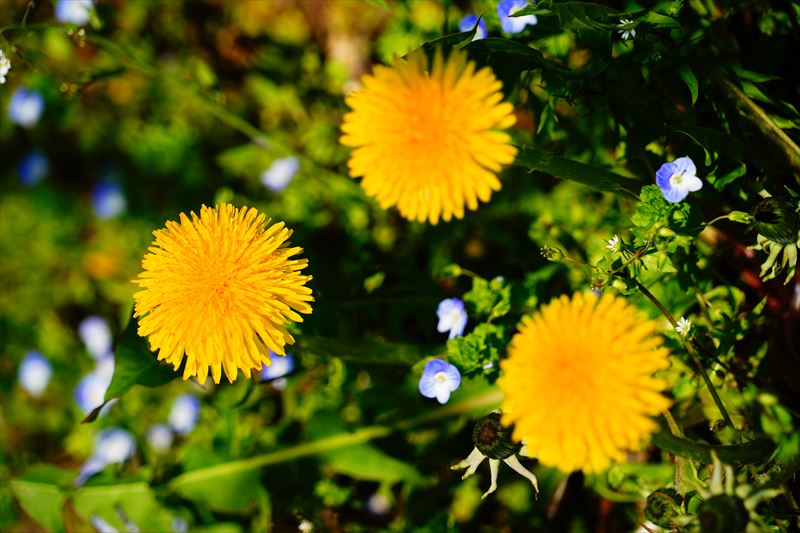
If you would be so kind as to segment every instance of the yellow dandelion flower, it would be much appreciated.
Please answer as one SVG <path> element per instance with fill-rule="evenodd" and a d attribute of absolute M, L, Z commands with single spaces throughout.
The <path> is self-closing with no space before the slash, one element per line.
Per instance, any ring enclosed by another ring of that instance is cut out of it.
<path fill-rule="evenodd" d="M 462 218 L 466 208 L 477 210 L 478 200 L 486 203 L 501 186 L 496 175 L 504 165 L 513 162 L 517 152 L 508 134 L 500 130 L 514 125 L 515 119 L 511 103 L 502 103 L 501 84 L 489 68 L 477 69 L 463 51 L 453 51 L 446 61 L 440 52 L 436 53 L 430 71 L 426 54 L 421 49 L 409 54 L 407 61 L 397 59 L 391 67 L 377 66 L 373 73 L 362 78 L 363 89 L 346 98 L 351 110 L 343 119 L 341 143 L 354 148 L 348 164 L 352 177 L 362 177 L 361 184 L 367 194 L 376 198 L 383 209 L 396 206 L 402 216 L 411 220 L 436 224 L 440 219 Z"/>
<path fill-rule="evenodd" d="M 498 383 L 505 395 L 502 424 L 515 424 L 514 438 L 527 444 L 529 456 L 538 458 L 540 462 L 568 472 L 579 469 L 595 473 L 608 466 L 611 461 L 624 462 L 626 450 L 637 450 L 657 427 L 652 417 L 669 407 L 670 401 L 662 394 L 668 385 L 664 380 L 653 377 L 653 373 L 668 366 L 668 352 L 657 335 L 655 322 L 638 316 L 635 308 L 621 298 L 606 294 L 599 300 L 589 293 L 555 299 L 531 316 L 523 318 L 509 347 L 509 356 L 502 364 L 503 375 Z"/>
<path fill-rule="evenodd" d="M 151 349 L 158 352 L 158 359 L 167 361 L 177 370 L 185 356 L 186 360 L 183 379 L 194 376 L 203 384 L 210 370 L 215 383 L 219 383 L 223 368 L 229 381 L 234 382 L 239 369 L 249 378 L 252 370 L 261 370 L 262 363 L 271 364 L 269 351 L 285 356 L 284 346 L 295 342 L 285 327 L 290 321 L 301 322 L 303 318 L 297 313 L 311 313 L 312 291 L 304 285 L 312 278 L 299 272 L 307 266 L 307 259 L 289 259 L 303 251 L 298 247 L 289 247 L 287 240 L 292 232 L 281 222 L 269 226 L 270 220 L 252 208 L 237 209 L 228 203 L 215 208 L 203 206 L 199 217 L 192 211 L 190 218 L 181 212 L 180 223 L 167 221 L 166 228 L 154 231 L 155 240 L 142 261 L 143 270 L 134 282 L 145 289 L 135 294 L 135 316 L 140 317 L 138 334 L 149 339 Z"/>

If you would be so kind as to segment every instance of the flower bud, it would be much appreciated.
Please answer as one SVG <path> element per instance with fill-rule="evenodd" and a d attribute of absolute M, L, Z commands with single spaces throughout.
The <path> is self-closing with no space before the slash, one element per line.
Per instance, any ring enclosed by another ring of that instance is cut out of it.
<path fill-rule="evenodd" d="M 661 527 L 668 528 L 672 526 L 675 518 L 680 515 L 680 504 L 679 497 L 674 489 L 660 489 L 648 495 L 644 513 L 646 519 Z"/>
<path fill-rule="evenodd" d="M 725 494 L 717 494 L 702 502 L 697 510 L 697 515 L 701 533 L 744 533 L 749 520 L 749 515 L 742 500 L 737 497 Z"/>
<path fill-rule="evenodd" d="M 728 214 L 728 219 L 735 222 L 748 224 L 753 221 L 753 216 L 748 213 L 741 211 L 733 211 Z"/>
<path fill-rule="evenodd" d="M 564 256 L 563 252 L 559 249 L 545 246 L 540 249 L 543 257 L 549 261 L 556 262 L 560 261 Z"/>
<path fill-rule="evenodd" d="M 798 205 L 784 198 L 768 197 L 758 203 L 752 213 L 754 220 L 752 225 L 758 233 L 772 241 L 783 245 L 793 243 L 797 241 L 800 228 L 800 217 L 797 212 Z"/>
<path fill-rule="evenodd" d="M 476 422 L 473 431 L 473 442 L 476 448 L 483 454 L 491 459 L 506 459 L 515 454 L 522 448 L 522 444 L 516 443 L 512 440 L 513 426 L 503 426 L 500 422 L 501 414 L 494 412 L 483 417 Z"/>

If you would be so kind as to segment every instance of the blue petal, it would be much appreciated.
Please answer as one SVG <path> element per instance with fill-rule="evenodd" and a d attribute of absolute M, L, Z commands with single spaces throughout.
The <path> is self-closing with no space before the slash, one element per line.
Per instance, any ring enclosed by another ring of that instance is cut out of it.
<path fill-rule="evenodd" d="M 687 155 L 686 157 L 682 157 L 675 160 L 673 162 L 677 170 L 677 172 L 683 175 L 687 175 L 696 176 L 696 169 L 695 165 L 691 159 Z"/>
<path fill-rule="evenodd" d="M 423 374 L 419 382 L 419 392 L 425 397 L 429 398 L 433 398 L 436 392 L 435 381 L 433 375 Z"/>
<path fill-rule="evenodd" d="M 432 378 L 439 372 L 447 372 L 448 368 L 450 365 L 444 361 L 440 359 L 431 359 L 426 365 L 422 376 L 429 376 Z"/>
<path fill-rule="evenodd" d="M 454 391 L 460 386 L 461 378 L 460 374 L 457 368 L 453 365 L 448 365 L 448 368 L 446 372 L 447 378 L 447 384 L 449 385 L 450 391 Z"/>
<path fill-rule="evenodd" d="M 670 179 L 677 171 L 677 166 L 673 163 L 663 163 L 656 173 L 656 184 L 666 193 L 666 191 L 672 188 L 670 181 Z"/>
<path fill-rule="evenodd" d="M 664 196 L 669 202 L 676 203 L 682 201 L 688 194 L 688 190 L 681 188 L 673 188 L 668 190 L 662 190 Z"/>

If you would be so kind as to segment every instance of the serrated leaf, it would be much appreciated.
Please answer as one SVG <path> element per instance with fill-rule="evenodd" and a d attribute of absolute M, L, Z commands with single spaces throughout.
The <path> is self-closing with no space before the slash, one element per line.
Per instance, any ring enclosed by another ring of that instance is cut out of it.
<path fill-rule="evenodd" d="M 692 107 L 696 103 L 699 92 L 699 84 L 696 76 L 692 70 L 688 65 L 683 65 L 678 68 L 678 73 L 679 75 L 686 85 L 690 92 Z"/>

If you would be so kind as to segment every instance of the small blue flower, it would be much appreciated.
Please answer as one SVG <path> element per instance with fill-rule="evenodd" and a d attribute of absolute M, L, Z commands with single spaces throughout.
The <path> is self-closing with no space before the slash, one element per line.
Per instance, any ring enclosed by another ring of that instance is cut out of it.
<path fill-rule="evenodd" d="M 174 435 L 172 430 L 167 424 L 156 424 L 147 429 L 147 441 L 152 450 L 158 454 L 162 454 L 169 450 L 173 443 L 174 439 Z"/>
<path fill-rule="evenodd" d="M 295 364 L 294 357 L 290 354 L 283 356 L 278 355 L 271 351 L 269 353 L 272 365 L 267 366 L 265 363 L 258 375 L 262 381 L 269 381 L 284 377 L 289 374 L 294 370 Z"/>
<path fill-rule="evenodd" d="M 118 428 L 110 428 L 101 431 L 95 438 L 93 454 L 81 468 L 79 476 L 75 481 L 75 485 L 80 486 L 89 478 L 102 470 L 107 466 L 113 464 L 120 464 L 131 458 L 135 452 L 136 446 L 133 438 L 128 431 Z"/>
<path fill-rule="evenodd" d="M 86 25 L 91 19 L 91 11 L 94 6 L 93 0 L 58 0 L 55 7 L 55 17 L 57 21 L 64 23 L 69 23 L 81 26 Z"/>
<path fill-rule="evenodd" d="M 472 39 L 472 41 L 483 39 L 487 36 L 487 30 L 486 23 L 482 17 L 478 23 L 478 16 L 470 14 L 463 17 L 459 22 L 459 31 L 463 32 L 470 31 L 475 27 L 476 23 L 478 24 L 476 31 Z"/>
<path fill-rule="evenodd" d="M 24 88 L 18 88 L 13 94 L 9 102 L 8 109 L 8 116 L 11 122 L 25 128 L 29 128 L 36 124 L 40 118 L 44 110 L 44 99 L 41 93 L 37 91 Z"/>
<path fill-rule="evenodd" d="M 702 189 L 702 182 L 696 175 L 696 167 L 692 160 L 688 157 L 681 157 L 672 162 L 662 164 L 656 174 L 656 182 L 666 199 L 670 202 L 676 203 L 682 201 L 689 193 Z"/>
<path fill-rule="evenodd" d="M 460 373 L 456 367 L 440 359 L 432 359 L 426 365 L 419 382 L 419 391 L 424 397 L 431 398 L 436 398 L 440 404 L 444 404 L 449 400 L 450 394 L 459 387 L 461 379 Z"/>
<path fill-rule="evenodd" d="M 194 428 L 198 420 L 200 407 L 200 402 L 197 397 L 191 394 L 183 394 L 174 400 L 168 419 L 168 423 L 178 435 L 184 436 L 190 433 Z"/>
<path fill-rule="evenodd" d="M 437 309 L 437 314 L 439 321 L 436 329 L 441 333 L 449 331 L 449 340 L 462 335 L 467 322 L 467 315 L 463 301 L 457 298 L 446 299 L 440 302 Z"/>
<path fill-rule="evenodd" d="M 500 20 L 503 31 L 510 34 L 516 34 L 522 32 L 526 26 L 532 26 L 538 23 L 537 15 L 530 15 L 518 17 L 512 17 L 512 15 L 529 4 L 526 0 L 501 0 L 497 6 L 497 13 Z"/>
<path fill-rule="evenodd" d="M 39 352 L 32 351 L 25 354 L 18 371 L 18 380 L 21 387 L 34 397 L 40 397 L 46 388 L 52 375 L 52 369 L 48 360 Z"/>
<path fill-rule="evenodd" d="M 91 515 L 91 519 L 90 520 L 93 528 L 99 533 L 119 533 L 119 530 L 101 517 L 95 513 Z"/>
<path fill-rule="evenodd" d="M 300 162 L 294 155 L 274 160 L 270 167 L 261 174 L 261 179 L 262 183 L 274 192 L 281 192 L 288 186 L 299 169 Z"/>
<path fill-rule="evenodd" d="M 18 173 L 19 181 L 24 185 L 29 187 L 37 184 L 48 175 L 50 167 L 48 159 L 45 154 L 40 151 L 32 151 L 22 159 L 18 166 Z"/>
<path fill-rule="evenodd" d="M 104 318 L 97 316 L 89 316 L 82 321 L 78 327 L 79 336 L 83 342 L 87 350 L 92 357 L 96 359 L 100 359 L 108 355 L 112 352 L 112 335 L 111 330 L 107 322 Z"/>
<path fill-rule="evenodd" d="M 113 355 L 109 354 L 99 360 L 94 371 L 86 375 L 78 384 L 74 392 L 76 402 L 83 413 L 87 414 L 104 402 L 106 392 L 112 380 L 114 369 L 114 359 Z"/>
<path fill-rule="evenodd" d="M 100 183 L 95 186 L 92 197 L 94 212 L 99 219 L 104 220 L 113 218 L 125 212 L 127 205 L 127 201 L 125 196 L 119 183 L 112 180 L 108 180 Z"/>

